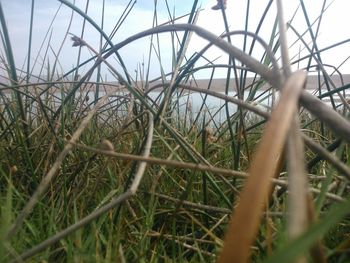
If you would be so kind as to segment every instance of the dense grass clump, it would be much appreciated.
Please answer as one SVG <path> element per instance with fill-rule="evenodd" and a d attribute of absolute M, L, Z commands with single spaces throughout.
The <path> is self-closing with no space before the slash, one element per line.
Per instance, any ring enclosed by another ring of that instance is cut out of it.
<path fill-rule="evenodd" d="M 349 158 L 350 124 L 348 120 L 349 103 L 346 99 L 348 86 L 336 65 L 323 64 L 321 58 L 324 51 L 318 48 L 315 29 L 310 24 L 320 25 L 324 13 L 331 7 L 324 4 L 318 17 L 312 22 L 302 0 L 296 12 L 308 23 L 304 33 L 293 28 L 293 18 L 285 23 L 280 0 L 276 0 L 277 12 L 272 7 L 274 1 L 268 1 L 256 27 L 249 32 L 251 2 L 247 0 L 245 29 L 230 32 L 228 23 L 229 9 L 219 3 L 215 8 L 224 25 L 222 36 L 217 36 L 195 24 L 202 9 L 195 0 L 184 17 L 175 17 L 167 0 L 155 2 L 153 27 L 121 41 L 113 38 L 127 18 L 132 18 L 136 2 L 130 1 L 111 33 L 76 5 L 66 0 L 58 1 L 74 14 L 83 18 L 82 37 L 85 31 L 85 22 L 101 35 L 100 47 L 96 49 L 86 38 L 72 35 L 69 27 L 60 47 L 56 52 L 50 42 L 44 41 L 36 56 L 43 58 L 42 65 L 32 57 L 35 6 L 33 0 L 28 30 L 30 34 L 26 69 L 19 68 L 6 17 L 8 12 L 0 2 L 1 59 L 0 97 L 0 258 L 5 262 L 172 262 L 307 262 L 347 262 L 349 255 Z M 149 52 L 134 72 L 126 66 L 128 57 L 121 50 L 146 36 L 149 40 Z M 72 44 L 80 51 L 77 58 L 72 59 L 73 69 L 60 68 L 61 48 Z M 171 70 L 166 72 L 167 65 L 162 58 L 161 34 L 171 36 Z M 227 57 L 227 64 L 218 63 L 207 55 L 214 46 L 219 47 Z M 194 33 L 209 43 L 194 53 L 188 51 Z M 275 18 L 267 43 L 259 36 L 261 27 L 270 24 L 270 16 Z M 169 20 L 163 24 L 156 22 L 162 3 L 166 8 Z M 288 54 L 296 43 L 304 47 L 300 54 Z M 161 70 L 160 76 L 153 79 L 149 77 L 154 66 Z M 196 74 L 203 71 L 210 73 L 208 79 L 198 80 Z M 287 31 L 298 38 L 292 45 L 288 45 Z M 230 39 L 238 35 L 244 39 L 242 47 Z M 215 71 L 225 70 L 226 78 L 217 79 Z M 306 62 L 304 69 L 296 71 L 293 65 Z M 89 58 L 80 57 L 81 51 L 89 51 Z M 113 79 L 107 81 L 101 77 L 108 72 Z M 106 4 L 103 0 L 101 14 L 104 19 Z M 343 41 L 329 47 L 335 49 L 347 41 Z M 316 66 L 319 76 L 310 76 Z M 176 21 L 185 18 L 186 24 Z M 47 54 L 54 54 L 53 62 Z M 330 69 L 336 68 L 335 77 Z"/>

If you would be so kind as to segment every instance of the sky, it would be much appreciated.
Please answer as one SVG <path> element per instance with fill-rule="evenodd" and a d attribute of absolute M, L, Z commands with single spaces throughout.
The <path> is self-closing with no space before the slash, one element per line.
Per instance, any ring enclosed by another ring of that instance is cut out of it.
<path fill-rule="evenodd" d="M 75 12 L 70 25 L 72 10 L 58 1 L 54 0 L 35 0 L 33 37 L 30 61 L 34 66 L 33 73 L 44 75 L 46 71 L 51 70 L 56 57 L 58 57 L 56 71 L 58 75 L 76 66 L 79 48 L 73 47 L 69 37 L 65 38 L 67 32 L 80 36 L 82 30 L 83 18 Z M 31 0 L 0 0 L 5 15 L 17 67 L 26 69 L 27 62 Z M 325 5 L 331 4 L 323 16 L 317 41 L 320 49 L 343 40 L 350 38 L 350 31 L 348 27 L 350 1 L 346 0 L 329 1 Z M 138 0 L 135 4 L 112 40 L 115 44 L 141 31 L 151 28 L 154 20 L 155 0 Z M 145 77 L 149 57 L 150 43 L 150 37 L 146 37 L 130 44 L 119 51 L 122 56 L 129 73 L 134 78 Z M 159 41 L 160 55 L 155 44 L 152 49 L 150 61 L 149 78 L 157 78 L 163 70 L 166 74 L 171 71 L 173 64 L 173 48 L 179 48 L 175 40 L 174 46 L 169 33 L 159 34 Z M 221 12 L 210 9 L 217 2 L 213 0 L 198 0 L 198 6 L 201 10 L 196 24 L 218 35 L 224 32 L 224 25 Z M 194 1 L 176 0 L 167 0 L 170 12 L 170 16 L 164 0 L 157 0 L 157 23 L 161 24 L 169 21 L 171 15 L 176 17 L 190 13 Z M 226 12 L 230 30 L 243 30 L 246 19 L 247 1 L 237 0 L 228 0 Z M 104 31 L 109 35 L 128 4 L 130 0 L 105 0 L 104 21 Z M 296 11 L 300 0 L 283 1 L 286 21 L 289 21 L 294 14 L 293 26 L 301 33 L 308 29 L 301 8 Z M 345 44 L 322 54 L 322 62 L 337 67 L 350 55 L 350 43 Z M 254 32 L 268 1 L 264 0 L 250 0 L 248 31 Z M 266 42 L 270 41 L 271 34 L 276 16 L 275 2 L 273 4 L 259 34 Z M 102 22 L 101 18 L 103 0 L 89 0 L 88 14 L 100 27 Z M 206 64 L 209 60 L 219 64 L 227 64 L 228 58 L 225 53 L 214 47 L 205 54 L 207 61 L 203 59 L 198 63 Z M 100 36 L 94 28 L 87 23 L 83 39 L 96 50 L 99 50 Z M 204 40 L 193 34 L 186 53 L 187 60 L 208 43 Z M 310 20 L 312 22 L 319 16 L 324 0 L 305 1 Z M 292 61 L 299 52 L 301 57 L 307 53 L 301 42 L 290 47 L 290 56 Z M 243 38 L 235 35 L 232 39 L 232 44 L 243 50 Z M 263 49 L 256 45 L 252 54 L 256 59 L 260 60 Z M 211 73 L 208 69 L 196 73 L 197 78 L 208 78 Z M 350 73 L 350 64 L 347 60 L 339 69 L 343 73 Z M 87 48 L 83 48 L 81 58 L 82 62 L 92 55 Z M 76 0 L 74 4 L 82 10 L 86 8 L 86 0 Z M 102 71 L 102 78 L 109 80 L 113 78 L 105 66 Z M 297 37 L 289 29 L 288 34 L 289 45 L 293 43 Z M 226 75 L 226 70 L 216 70 L 215 77 L 220 78 Z M 113 58 L 108 61 L 119 70 L 118 62 Z M 88 64 L 80 70 L 84 74 L 92 64 Z M 305 34 L 306 41 L 310 43 L 311 39 L 309 35 Z M 305 66 L 304 64 L 294 65 L 294 69 Z M 0 56 L 3 56 L 3 48 L 0 44 Z M 0 70 L 0 75 L 5 75 L 4 71 Z M 185 23 L 187 18 L 178 21 Z M 317 23 L 312 29 L 316 29 Z M 179 33 L 180 39 L 183 33 Z"/>

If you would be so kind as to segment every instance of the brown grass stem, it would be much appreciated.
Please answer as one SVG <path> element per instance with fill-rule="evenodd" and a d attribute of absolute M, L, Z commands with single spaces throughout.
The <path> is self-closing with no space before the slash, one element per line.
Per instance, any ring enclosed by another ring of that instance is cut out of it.
<path fill-rule="evenodd" d="M 149 116 L 148 123 L 148 130 L 146 142 L 143 152 L 141 156 L 145 158 L 149 157 L 153 139 L 154 128 L 154 124 L 153 117 L 152 113 L 148 112 L 148 118 Z M 139 185 L 144 174 L 146 168 L 147 162 L 140 161 L 138 168 L 131 186 L 130 187 L 130 191 L 133 195 L 134 194 L 136 193 Z"/>
<path fill-rule="evenodd" d="M 108 150 L 104 150 L 97 148 L 77 143 L 73 143 L 74 146 L 95 153 L 112 157 L 131 162 L 132 161 L 140 161 L 149 163 L 151 165 L 161 165 L 165 166 L 191 170 L 196 171 L 207 172 L 227 177 L 248 178 L 249 174 L 244 172 L 207 165 L 194 163 L 182 162 L 174 160 L 156 158 L 152 157 L 145 157 L 137 155 L 123 153 L 119 153 L 112 151 Z M 280 186 L 286 187 L 288 186 L 288 182 L 284 180 L 272 178 L 271 180 L 272 184 Z M 330 193 L 326 193 L 327 198 L 336 201 L 341 202 L 345 200 L 337 195 Z M 312 193 L 319 194 L 321 190 L 311 187 L 307 190 Z"/>
<path fill-rule="evenodd" d="M 218 263 L 239 262 L 247 262 L 250 256 L 250 248 L 254 241 L 259 225 L 263 210 L 266 204 L 271 186 L 270 182 L 279 166 L 276 162 L 280 159 L 291 123 L 293 117 L 297 110 L 297 104 L 300 93 L 305 84 L 306 74 L 302 72 L 296 72 L 287 80 L 283 88 L 280 100 L 273 112 L 262 137 L 252 162 L 249 173 L 250 175 L 245 184 L 240 195 L 239 203 L 234 210 L 233 215 L 226 233 L 224 246 L 222 251 L 218 258 Z"/>
<path fill-rule="evenodd" d="M 306 176 L 306 172 L 304 158 L 304 146 L 298 121 L 297 115 L 295 115 L 292 124 L 287 141 L 288 163 L 287 161 L 288 169 L 288 186 L 289 190 L 288 201 L 289 218 L 288 223 L 288 234 L 290 239 L 296 238 L 302 234 L 308 227 L 308 182 Z M 307 262 L 305 257 L 302 254 L 296 262 L 301 263 Z"/>

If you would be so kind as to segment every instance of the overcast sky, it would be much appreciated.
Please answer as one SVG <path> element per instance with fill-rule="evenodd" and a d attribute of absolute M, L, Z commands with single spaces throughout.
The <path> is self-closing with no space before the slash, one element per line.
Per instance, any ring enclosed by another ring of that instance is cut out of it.
<path fill-rule="evenodd" d="M 39 72 L 43 61 L 46 65 L 53 62 L 59 50 L 70 22 L 71 10 L 56 0 L 35 0 L 34 20 L 33 43 L 31 58 L 32 64 L 39 53 L 34 73 Z M 4 10 L 14 52 L 17 67 L 21 68 L 26 62 L 28 51 L 28 42 L 31 0 L 0 0 Z M 349 21 L 350 0 L 335 0 L 324 15 L 318 38 L 318 47 L 322 48 L 340 41 L 350 38 Z M 136 33 L 152 27 L 154 11 L 154 0 L 138 0 L 113 39 L 114 44 Z M 122 56 L 131 75 L 135 76 L 135 72 L 144 60 L 147 65 L 150 37 L 136 41 L 119 51 Z M 214 11 L 210 8 L 217 2 L 213 0 L 200 0 L 198 7 L 202 8 L 197 24 L 219 35 L 224 31 L 223 20 L 220 11 Z M 231 30 L 244 30 L 246 11 L 246 1 L 236 0 L 228 0 L 227 14 Z M 104 30 L 108 36 L 129 2 L 129 0 L 106 0 Z M 59 73 L 65 72 L 76 65 L 78 48 L 72 48 L 72 43 L 68 38 L 63 44 L 59 57 L 59 65 L 57 69 Z M 329 52 L 322 53 L 323 62 L 338 67 L 350 54 L 350 44 L 347 43 Z M 161 61 L 165 72 L 170 71 L 172 59 L 170 33 L 160 35 Z M 248 31 L 255 31 L 258 23 L 268 0 L 250 0 L 251 6 Z M 176 17 L 190 12 L 193 1 L 177 0 L 168 0 L 170 10 Z M 261 30 L 260 36 L 268 42 L 270 37 L 275 16 L 276 16 L 274 3 Z M 90 0 L 88 14 L 97 24 L 101 25 L 102 0 Z M 87 24 L 84 39 L 87 42 L 97 50 L 99 49 L 99 35 L 93 27 Z M 314 21 L 319 14 L 324 0 L 304 1 L 308 9 L 310 20 Z M 157 10 L 158 24 L 164 23 L 170 19 L 164 0 L 158 0 Z M 200 50 L 207 42 L 193 35 L 191 43 L 186 54 L 188 58 L 195 52 Z M 83 19 L 75 12 L 69 32 L 80 36 Z M 217 58 L 216 63 L 227 63 L 227 58 L 223 52 L 214 48 L 205 55 L 211 60 Z M 295 0 L 284 1 L 286 21 L 291 18 L 298 5 L 299 1 Z M 303 33 L 307 27 L 300 8 L 293 23 L 299 32 Z M 153 51 L 150 73 L 152 79 L 160 75 L 160 68 L 158 58 Z M 292 58 L 303 47 L 300 42 L 290 50 Z M 233 40 L 233 44 L 241 48 L 243 45 L 242 38 L 236 36 Z M 342 73 L 350 73 L 350 63 L 346 62 L 340 69 Z M 86 0 L 76 0 L 76 4 L 80 9 L 85 10 Z M 51 39 L 48 51 L 49 62 L 43 60 L 48 44 L 49 36 Z M 261 48 L 257 47 L 253 54 L 258 60 L 261 56 Z M 90 54 L 85 47 L 82 54 L 82 60 L 89 58 Z M 206 78 L 210 72 L 204 70 L 197 75 L 201 78 Z M 295 36 L 292 32 L 288 32 L 289 44 L 293 43 Z M 214 77 L 222 77 L 226 75 L 224 71 L 218 71 Z M 42 49 L 40 47 L 47 32 L 49 32 Z M 88 65 L 80 71 L 85 71 L 90 67 Z M 306 34 L 306 40 L 310 42 L 310 37 Z M 110 77 L 105 69 L 104 76 Z M 48 66 L 43 66 L 44 72 Z M 52 20 L 57 12 L 56 19 Z M 327 0 L 327 5 L 332 2 Z M 301 54 L 306 54 L 304 49 Z M 54 22 L 50 28 L 51 21 Z"/>

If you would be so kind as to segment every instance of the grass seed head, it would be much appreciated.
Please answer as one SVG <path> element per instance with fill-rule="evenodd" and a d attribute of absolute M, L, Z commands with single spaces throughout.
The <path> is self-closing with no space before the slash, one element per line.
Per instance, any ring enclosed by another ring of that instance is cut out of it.
<path fill-rule="evenodd" d="M 108 140 L 107 139 L 103 139 L 100 144 L 99 148 L 102 150 L 110 151 L 114 151 L 114 147 L 112 143 Z"/>

